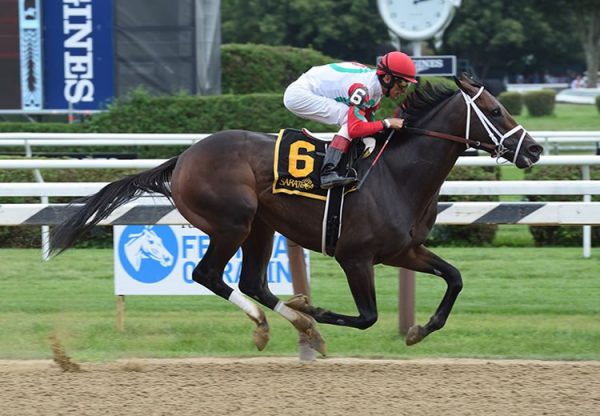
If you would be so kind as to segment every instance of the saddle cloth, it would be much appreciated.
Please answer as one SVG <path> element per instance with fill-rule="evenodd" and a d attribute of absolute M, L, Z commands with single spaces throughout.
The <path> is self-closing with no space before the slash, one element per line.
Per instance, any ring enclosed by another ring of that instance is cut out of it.
<path fill-rule="evenodd" d="M 281 129 L 278 135 L 275 149 L 274 162 L 274 180 L 272 188 L 273 193 L 283 193 L 297 195 L 326 201 L 327 191 L 320 188 L 320 170 L 328 142 L 309 135 L 300 130 L 292 129 Z"/>
<path fill-rule="evenodd" d="M 330 141 L 320 139 L 313 136 L 307 130 L 281 129 L 278 135 L 275 149 L 274 162 L 274 179 L 272 187 L 273 193 L 284 193 L 302 196 L 325 201 L 327 197 L 327 190 L 320 189 L 320 170 L 325 154 L 326 148 Z M 360 154 L 359 162 L 353 164 L 353 169 L 358 172 L 358 176 L 366 170 L 368 163 L 360 163 L 362 159 L 369 158 L 376 145 L 375 138 L 365 138 L 351 146 L 351 151 L 343 156 L 339 166 L 347 166 L 350 157 L 355 161 Z M 346 193 L 356 189 L 353 187 L 346 188 Z"/>

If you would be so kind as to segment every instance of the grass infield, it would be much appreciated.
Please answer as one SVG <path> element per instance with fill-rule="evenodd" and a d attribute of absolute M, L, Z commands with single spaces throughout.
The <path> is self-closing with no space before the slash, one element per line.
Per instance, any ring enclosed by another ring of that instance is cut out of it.
<path fill-rule="evenodd" d="M 115 327 L 115 300 L 112 277 L 112 250 L 98 249 L 72 250 L 46 263 L 41 261 L 39 249 L 2 249 L 0 255 L 3 270 L 0 276 L 0 359 L 36 359 L 52 357 L 49 337 L 56 337 L 75 361 L 92 361 L 136 357 L 162 357 L 295 355 L 297 337 L 292 326 L 279 316 L 267 310 L 271 331 L 271 341 L 262 353 L 256 350 L 252 341 L 253 324 L 238 308 L 215 296 L 130 296 L 126 298 L 125 332 L 120 334 Z M 463 273 L 464 287 L 446 327 L 414 346 L 407 347 L 398 333 L 398 274 L 395 268 L 377 266 L 376 275 L 379 321 L 367 331 L 319 324 L 331 356 L 391 357 L 396 358 L 423 357 L 484 357 L 595 360 L 600 358 L 600 249 L 594 249 L 590 259 L 584 259 L 579 248 L 490 247 L 486 248 L 438 248 L 434 251 L 455 265 Z M 341 270 L 334 260 L 313 253 L 312 258 L 312 289 L 315 304 L 341 313 L 356 314 L 353 302 Z M 434 311 L 442 297 L 445 286 L 440 278 L 417 274 L 417 322 L 423 324 Z"/>

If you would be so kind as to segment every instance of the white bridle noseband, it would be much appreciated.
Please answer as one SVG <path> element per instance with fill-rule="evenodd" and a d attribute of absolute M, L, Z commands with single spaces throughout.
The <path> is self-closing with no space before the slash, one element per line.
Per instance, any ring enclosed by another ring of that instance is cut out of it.
<path fill-rule="evenodd" d="M 496 152 L 495 154 L 497 162 L 505 153 L 509 151 L 503 144 L 505 139 L 515 134 L 520 130 L 523 130 L 515 151 L 512 163 L 515 163 L 519 154 L 522 144 L 527 132 L 520 124 L 504 134 L 501 134 L 482 112 L 475 102 L 476 99 L 481 95 L 484 90 L 482 86 L 472 99 L 468 94 L 461 90 L 464 99 L 467 106 L 466 133 L 466 139 L 470 139 L 471 108 L 474 111 L 491 139 L 496 146 Z M 467 143 L 467 148 L 469 147 Z"/>

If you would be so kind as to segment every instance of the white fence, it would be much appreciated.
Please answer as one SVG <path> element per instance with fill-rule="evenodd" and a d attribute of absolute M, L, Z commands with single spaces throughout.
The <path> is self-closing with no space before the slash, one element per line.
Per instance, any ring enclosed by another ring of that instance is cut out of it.
<path fill-rule="evenodd" d="M 0 133 L 0 146 L 23 146 L 26 153 L 34 146 L 125 146 L 154 145 L 158 146 L 171 145 L 190 145 L 210 135 L 205 133 L 194 134 L 138 133 L 87 133 L 83 134 L 77 133 Z M 545 154 L 556 153 L 562 150 L 577 150 L 596 151 L 600 145 L 600 131 L 531 131 L 530 134 L 545 148 Z M 334 133 L 313 133 L 320 138 L 330 140 Z"/>

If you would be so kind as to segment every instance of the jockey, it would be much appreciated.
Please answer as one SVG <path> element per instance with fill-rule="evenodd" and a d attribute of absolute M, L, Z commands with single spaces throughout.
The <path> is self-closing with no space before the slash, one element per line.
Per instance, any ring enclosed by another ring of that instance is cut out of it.
<path fill-rule="evenodd" d="M 408 55 L 395 50 L 383 56 L 375 69 L 353 62 L 334 63 L 327 65 L 313 67 L 288 86 L 284 94 L 284 104 L 288 110 L 300 117 L 326 124 L 337 124 L 340 128 L 327 149 L 321 172 L 321 188 L 328 189 L 338 186 L 344 186 L 355 182 L 357 178 L 340 176 L 336 170 L 342 157 L 347 151 L 352 140 L 377 133 L 387 128 L 401 129 L 403 125 L 403 118 L 388 118 L 381 121 L 374 121 L 374 115 L 379 106 L 382 95 L 396 99 L 405 91 L 409 83 L 417 83 L 415 64 Z"/>

